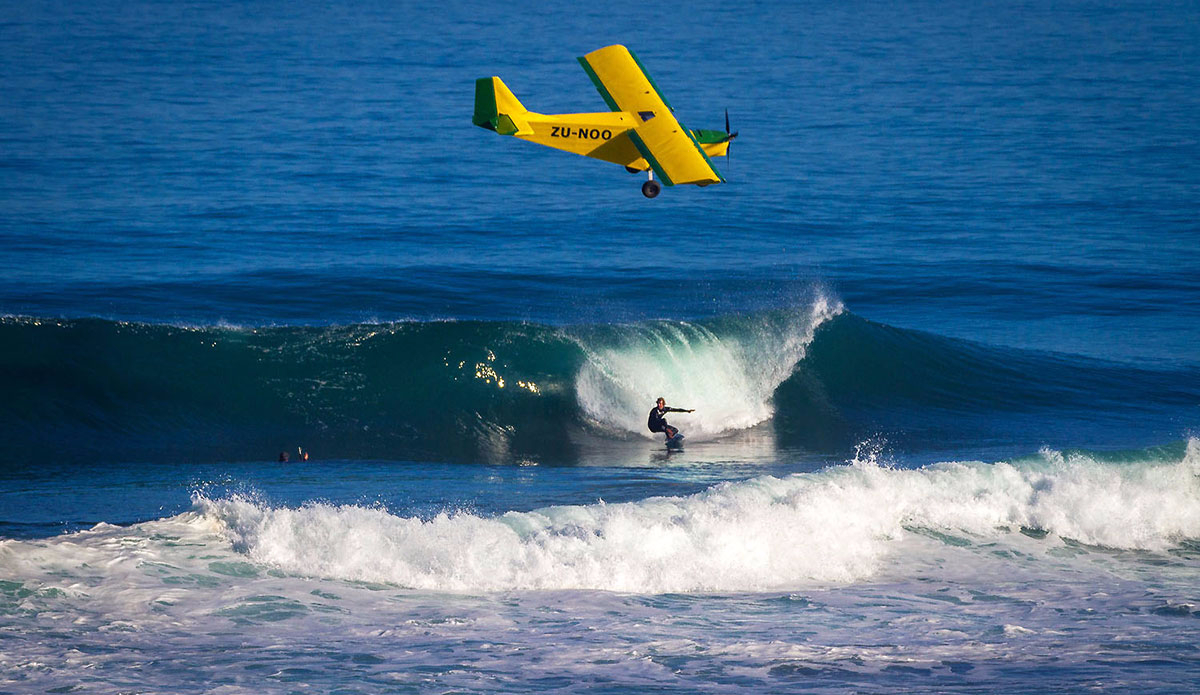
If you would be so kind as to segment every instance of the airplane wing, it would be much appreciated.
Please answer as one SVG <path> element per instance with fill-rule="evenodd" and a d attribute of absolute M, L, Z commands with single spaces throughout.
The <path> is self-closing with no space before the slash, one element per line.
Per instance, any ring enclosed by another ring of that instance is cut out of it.
<path fill-rule="evenodd" d="M 725 181 L 688 129 L 679 123 L 665 99 L 634 54 L 622 45 L 613 45 L 592 52 L 578 59 L 611 110 L 632 114 L 637 125 L 626 133 L 665 185 L 721 183 Z"/>

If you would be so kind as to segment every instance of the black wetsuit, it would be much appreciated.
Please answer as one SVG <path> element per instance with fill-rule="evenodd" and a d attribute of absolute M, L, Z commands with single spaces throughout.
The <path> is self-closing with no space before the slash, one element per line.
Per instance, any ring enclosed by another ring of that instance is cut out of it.
<path fill-rule="evenodd" d="M 685 409 L 667 407 L 660 409 L 654 406 L 649 413 L 647 426 L 651 432 L 661 432 L 666 434 L 668 438 L 672 437 L 678 430 L 667 423 L 664 416 L 668 412 L 689 412 Z"/>

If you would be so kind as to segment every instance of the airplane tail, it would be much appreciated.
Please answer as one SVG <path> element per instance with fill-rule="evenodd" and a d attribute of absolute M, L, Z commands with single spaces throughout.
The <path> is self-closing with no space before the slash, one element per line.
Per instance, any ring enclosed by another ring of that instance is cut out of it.
<path fill-rule="evenodd" d="M 532 134 L 532 130 L 523 116 L 529 112 L 513 94 L 498 76 L 476 79 L 475 94 L 475 107 L 472 124 L 506 135 Z"/>

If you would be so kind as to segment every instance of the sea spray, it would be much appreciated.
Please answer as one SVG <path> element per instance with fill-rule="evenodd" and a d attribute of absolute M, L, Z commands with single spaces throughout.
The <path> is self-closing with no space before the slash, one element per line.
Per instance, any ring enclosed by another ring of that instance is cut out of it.
<path fill-rule="evenodd" d="M 804 310 L 760 315 L 723 330 L 684 321 L 651 322 L 619 331 L 578 331 L 577 341 L 587 357 L 575 380 L 576 399 L 585 414 L 599 425 L 623 433 L 650 436 L 645 424 L 645 414 L 660 395 L 668 399 L 668 404 L 697 410 L 678 421 L 693 440 L 751 427 L 772 417 L 774 392 L 804 357 L 818 327 L 843 311 L 842 304 L 821 294 Z"/>

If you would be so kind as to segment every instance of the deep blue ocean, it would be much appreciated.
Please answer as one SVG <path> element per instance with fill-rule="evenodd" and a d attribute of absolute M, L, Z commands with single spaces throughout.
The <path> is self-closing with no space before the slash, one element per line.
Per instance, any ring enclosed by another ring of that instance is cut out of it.
<path fill-rule="evenodd" d="M 1200 3 L 1131 2 L 461 3 L 0 1 L 0 693 L 785 693 L 1189 692 L 1200 679 Z M 475 79 L 498 74 L 529 109 L 547 114 L 606 110 L 575 57 L 616 42 L 634 50 L 687 127 L 738 130 L 721 186 L 672 186 L 650 201 L 621 167 L 536 146 L 471 126 Z M 694 412 L 668 418 L 687 435 L 685 450 L 670 453 L 644 423 L 656 396 Z"/>

